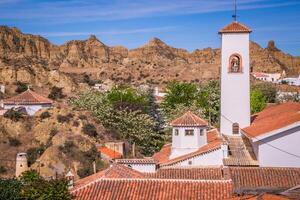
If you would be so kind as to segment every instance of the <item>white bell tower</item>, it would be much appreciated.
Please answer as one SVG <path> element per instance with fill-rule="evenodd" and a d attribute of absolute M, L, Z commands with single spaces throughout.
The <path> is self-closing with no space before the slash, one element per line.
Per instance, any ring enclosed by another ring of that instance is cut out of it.
<path fill-rule="evenodd" d="M 250 77 L 249 54 L 249 37 L 251 30 L 246 26 L 235 21 L 218 31 L 221 36 L 222 47 L 221 48 L 221 111 L 221 127 L 220 129 L 221 133 L 227 135 L 240 134 L 239 128 L 242 128 L 250 125 Z"/>

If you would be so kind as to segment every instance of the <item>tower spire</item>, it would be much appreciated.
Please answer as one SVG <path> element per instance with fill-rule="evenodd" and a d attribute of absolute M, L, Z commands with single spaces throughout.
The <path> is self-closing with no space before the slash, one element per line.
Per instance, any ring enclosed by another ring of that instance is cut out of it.
<path fill-rule="evenodd" d="M 237 21 L 237 2 L 238 1 L 234 0 L 234 14 L 232 16 L 234 19 L 234 21 Z"/>

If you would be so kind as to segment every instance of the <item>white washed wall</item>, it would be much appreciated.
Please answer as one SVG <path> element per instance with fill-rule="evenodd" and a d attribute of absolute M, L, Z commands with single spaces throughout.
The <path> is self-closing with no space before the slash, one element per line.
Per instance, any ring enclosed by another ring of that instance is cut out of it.
<path fill-rule="evenodd" d="M 276 147 L 296 155 L 300 155 L 300 126 L 283 132 L 271 137 L 262 140 L 253 144 L 257 156 L 259 161 L 260 166 L 265 167 L 300 167 L 300 159 L 296 157 L 283 152 L 274 148 Z M 272 148 L 270 145 L 274 146 Z M 257 144 L 257 148 L 255 148 L 256 146 Z"/>
<path fill-rule="evenodd" d="M 156 164 L 127 164 L 125 165 L 131 168 L 140 172 L 147 172 L 151 173 L 156 171 Z"/>
<path fill-rule="evenodd" d="M 174 127 L 172 133 L 172 151 L 170 157 L 171 159 L 180 156 L 196 151 L 201 147 L 207 144 L 207 139 L 206 128 L 204 127 Z M 186 136 L 185 134 L 185 130 L 189 130 L 191 129 L 195 130 L 194 131 L 194 135 L 192 136 Z M 175 130 L 178 129 L 180 134 L 176 135 L 175 134 Z M 204 131 L 202 136 L 200 136 L 200 129 L 204 129 L 202 130 Z"/>
<path fill-rule="evenodd" d="M 206 154 L 203 154 L 192 158 L 181 162 L 179 162 L 171 166 L 172 167 L 188 167 L 207 166 L 216 166 L 223 165 L 223 150 L 219 149 L 214 151 L 213 151 Z M 189 164 L 189 161 L 192 161 L 192 164 Z M 168 167 L 170 167 L 169 165 Z"/>
<path fill-rule="evenodd" d="M 4 109 L 8 109 L 7 110 L 12 108 L 23 107 L 25 108 L 28 114 L 29 115 L 33 115 L 38 111 L 41 109 L 48 108 L 52 107 L 50 106 L 52 105 L 4 105 Z"/>
<path fill-rule="evenodd" d="M 222 134 L 231 135 L 232 133 L 232 122 L 238 122 L 241 128 L 246 127 L 250 125 L 250 85 L 249 58 L 249 34 L 247 33 L 239 34 L 233 33 L 231 34 L 222 34 L 222 58 L 221 81 L 221 127 L 220 129 Z M 230 56 L 236 53 L 242 56 L 242 61 L 243 73 L 228 73 L 229 61 Z M 229 120 L 225 119 L 229 117 Z"/>

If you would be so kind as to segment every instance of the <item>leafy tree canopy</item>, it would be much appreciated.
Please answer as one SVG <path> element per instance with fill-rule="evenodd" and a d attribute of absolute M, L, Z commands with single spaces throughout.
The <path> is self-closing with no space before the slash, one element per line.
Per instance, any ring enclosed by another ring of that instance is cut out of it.
<path fill-rule="evenodd" d="M 257 89 L 253 89 L 252 91 L 251 89 L 250 102 L 250 106 L 252 115 L 253 114 L 261 111 L 266 107 L 267 101 L 267 100 L 262 91 Z"/>

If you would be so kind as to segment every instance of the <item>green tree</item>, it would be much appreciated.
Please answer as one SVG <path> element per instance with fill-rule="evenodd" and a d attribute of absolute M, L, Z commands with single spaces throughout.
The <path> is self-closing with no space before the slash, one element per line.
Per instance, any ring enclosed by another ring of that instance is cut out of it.
<path fill-rule="evenodd" d="M 118 86 L 113 88 L 108 92 L 106 97 L 109 102 L 116 108 L 121 110 L 125 109 L 136 110 L 141 110 L 145 111 L 148 103 L 147 95 L 145 93 L 137 91 L 138 90 L 129 87 L 123 86 Z"/>
<path fill-rule="evenodd" d="M 197 106 L 201 108 L 203 115 L 205 119 L 208 119 L 209 123 L 215 126 L 218 126 L 219 122 L 220 110 L 220 85 L 218 81 L 213 80 L 203 84 L 200 86 L 200 90 L 197 97 Z"/>
<path fill-rule="evenodd" d="M 20 195 L 22 185 L 20 181 L 16 179 L 1 179 L 0 177 L 0 199 L 7 200 L 20 200 L 22 199 Z"/>
<path fill-rule="evenodd" d="M 267 102 L 266 98 L 262 92 L 263 91 L 256 89 L 252 89 L 254 90 L 251 90 L 250 100 L 250 104 L 251 112 L 252 114 L 262 111 L 266 106 Z"/>
<path fill-rule="evenodd" d="M 257 89 L 261 91 L 266 98 L 266 101 L 269 103 L 275 103 L 276 101 L 277 93 L 277 89 L 275 85 L 271 83 L 265 82 L 261 83 L 259 83 L 253 86 L 252 89 Z"/>
<path fill-rule="evenodd" d="M 133 143 L 137 144 L 141 151 L 145 155 L 149 155 L 161 147 L 163 139 L 161 134 L 157 130 L 157 125 L 153 118 L 147 113 L 141 109 L 131 109 L 131 107 L 118 107 L 118 109 L 115 108 L 116 102 L 121 102 L 135 103 L 139 103 L 139 105 L 146 105 L 147 97 L 142 96 L 141 98 L 138 94 L 133 94 L 131 89 L 123 94 L 118 90 L 114 90 L 113 92 L 108 92 L 108 94 L 103 94 L 96 92 L 88 92 L 79 96 L 79 98 L 70 100 L 70 103 L 74 106 L 78 108 L 85 109 L 91 111 L 101 122 L 105 127 L 110 129 L 117 133 L 120 138 L 126 139 Z"/>
<path fill-rule="evenodd" d="M 72 197 L 69 192 L 68 189 L 68 184 L 66 180 L 65 179 L 55 180 L 50 180 L 48 181 L 39 176 L 37 172 L 33 170 L 28 171 L 24 172 L 20 178 L 20 182 L 22 183 L 22 187 L 21 194 L 22 199 L 29 200 L 39 199 L 46 200 L 58 199 L 59 200 L 67 200 L 72 199 Z"/>
<path fill-rule="evenodd" d="M 173 109 L 177 106 L 175 105 L 181 104 L 185 106 L 191 106 L 194 102 L 196 99 L 198 90 L 196 85 L 192 83 L 171 82 L 171 83 L 166 87 L 167 93 L 162 104 L 162 108 L 167 112 L 172 109 Z"/>

